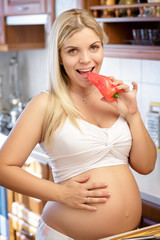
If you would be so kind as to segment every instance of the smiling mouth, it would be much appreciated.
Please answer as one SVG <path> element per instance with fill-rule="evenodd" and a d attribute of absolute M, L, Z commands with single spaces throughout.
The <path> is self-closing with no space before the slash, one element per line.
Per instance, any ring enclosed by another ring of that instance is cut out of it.
<path fill-rule="evenodd" d="M 80 74 L 86 74 L 88 72 L 92 72 L 94 68 L 93 66 L 92 68 L 80 70 L 79 69 L 75 70 Z"/>

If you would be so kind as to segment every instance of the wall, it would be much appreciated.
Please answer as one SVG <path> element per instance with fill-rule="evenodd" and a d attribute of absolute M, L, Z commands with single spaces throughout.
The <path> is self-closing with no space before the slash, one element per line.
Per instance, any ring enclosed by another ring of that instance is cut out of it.
<path fill-rule="evenodd" d="M 160 61 L 143 60 L 131 59 L 108 58 L 105 58 L 103 64 L 101 71 L 101 73 L 110 76 L 114 76 L 118 79 L 120 79 L 124 81 L 131 86 L 131 82 L 134 81 L 138 83 L 138 105 L 143 118 L 144 121 L 145 119 L 146 113 L 149 109 L 149 104 L 151 101 L 154 102 L 160 102 L 160 93 L 159 95 L 160 89 Z"/>

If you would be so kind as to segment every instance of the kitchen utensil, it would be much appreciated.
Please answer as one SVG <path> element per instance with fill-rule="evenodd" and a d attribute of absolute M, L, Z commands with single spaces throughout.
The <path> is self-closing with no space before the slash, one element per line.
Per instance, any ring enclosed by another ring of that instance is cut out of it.
<path fill-rule="evenodd" d="M 0 75 L 0 112 L 2 112 L 3 108 L 2 98 L 3 96 L 3 88 L 2 90 L 3 86 L 3 75 Z"/>
<path fill-rule="evenodd" d="M 150 103 L 150 109 L 148 113 L 147 112 L 146 121 L 146 127 L 149 133 L 157 148 L 160 148 L 160 103 Z"/>

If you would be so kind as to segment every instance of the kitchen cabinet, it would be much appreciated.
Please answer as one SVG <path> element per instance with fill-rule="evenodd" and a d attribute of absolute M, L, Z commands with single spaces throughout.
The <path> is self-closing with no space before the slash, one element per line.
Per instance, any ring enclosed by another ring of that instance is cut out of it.
<path fill-rule="evenodd" d="M 142 200 L 142 212 L 141 227 L 144 227 L 157 224 L 160 223 L 160 205 L 147 201 L 143 199 Z"/>
<path fill-rule="evenodd" d="M 37 225 L 42 212 L 44 206 L 46 202 L 41 200 L 26 196 L 19 193 L 14 192 L 10 190 L 7 190 L 8 200 L 8 216 L 9 222 L 10 236 L 9 240 L 18 240 L 22 239 L 29 240 L 34 240 L 35 238 Z M 30 156 L 25 163 L 23 167 L 25 170 L 38 177 L 41 178 L 54 181 L 53 180 L 50 169 L 47 163 L 47 156 L 39 153 L 38 151 L 33 151 Z"/>
<path fill-rule="evenodd" d="M 38 14 L 45 13 L 45 1 L 43 0 L 31 0 L 33 1 L 25 0 L 5 0 L 4 3 L 4 15 L 7 16 L 14 15 L 31 14 Z"/>
<path fill-rule="evenodd" d="M 46 36 L 50 30 L 51 27 L 54 20 L 54 0 L 31 0 L 33 1 L 25 0 L 0 0 L 0 51 L 11 51 L 31 49 L 36 49 L 45 48 L 46 44 Z M 12 16 L 17 16 L 21 15 L 22 16 L 32 15 L 35 14 L 47 14 L 47 20 L 46 24 L 36 24 L 14 25 L 7 25 L 7 17 Z"/>
<path fill-rule="evenodd" d="M 130 58 L 145 59 L 160 60 L 160 45 L 152 45 L 152 42 L 142 42 L 137 43 L 133 41 L 132 29 L 160 29 L 160 17 L 157 16 L 157 10 L 159 6 L 160 8 L 160 3 L 151 3 L 129 4 L 121 5 L 119 4 L 107 6 L 108 5 L 100 5 L 100 1 L 92 0 L 83 1 L 83 7 L 90 11 L 95 18 L 100 24 L 106 33 L 109 37 L 109 43 L 105 45 L 104 50 L 105 56 L 108 57 Z M 143 16 L 144 10 L 146 8 L 154 8 L 154 15 L 150 17 Z M 136 8 L 139 9 L 140 15 L 136 16 L 132 16 L 132 10 Z M 125 9 L 128 14 L 125 16 L 121 16 L 120 11 Z M 111 9 L 114 16 L 109 15 Z M 138 45 L 132 45 L 136 43 Z M 160 34 L 159 39 L 160 41 Z"/>

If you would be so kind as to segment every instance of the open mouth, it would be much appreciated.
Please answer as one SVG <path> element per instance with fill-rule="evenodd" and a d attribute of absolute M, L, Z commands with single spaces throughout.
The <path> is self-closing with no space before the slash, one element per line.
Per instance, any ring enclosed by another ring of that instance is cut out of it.
<path fill-rule="evenodd" d="M 84 69 L 78 70 L 80 69 L 75 70 L 80 74 L 86 74 L 88 72 L 92 72 L 94 68 L 93 66 L 92 68 Z"/>

